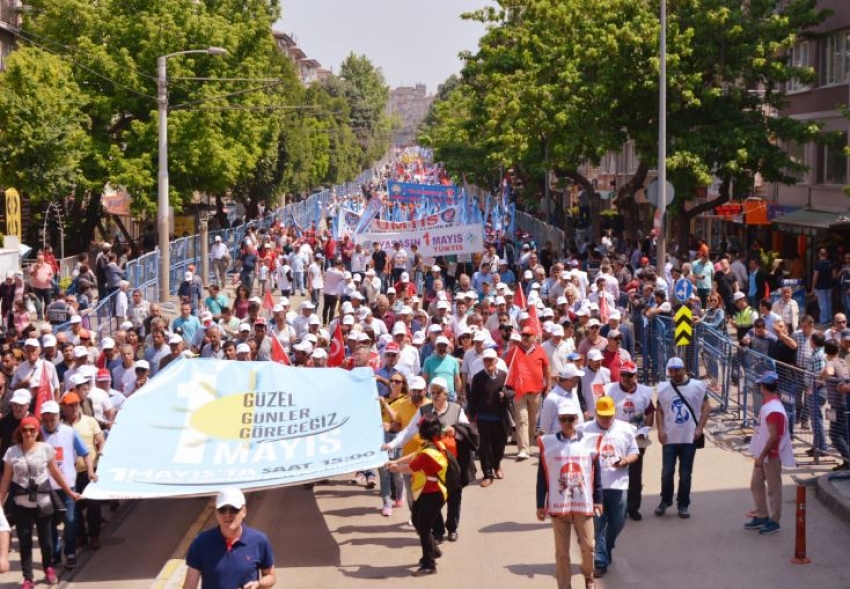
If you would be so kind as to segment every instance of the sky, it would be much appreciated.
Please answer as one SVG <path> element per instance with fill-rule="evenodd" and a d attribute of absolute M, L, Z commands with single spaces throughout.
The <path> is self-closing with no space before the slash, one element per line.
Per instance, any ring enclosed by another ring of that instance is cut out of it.
<path fill-rule="evenodd" d="M 381 68 L 390 88 L 425 83 L 429 94 L 435 93 L 438 86 L 454 73 L 459 73 L 462 65 L 457 54 L 464 50 L 474 51 L 484 30 L 483 24 L 461 20 L 460 14 L 486 6 L 488 0 L 281 0 L 283 18 L 275 24 L 275 30 L 294 35 L 296 42 L 309 58 L 316 59 L 325 67 L 337 73 L 340 65 L 350 52 L 368 57 L 374 65 Z"/>

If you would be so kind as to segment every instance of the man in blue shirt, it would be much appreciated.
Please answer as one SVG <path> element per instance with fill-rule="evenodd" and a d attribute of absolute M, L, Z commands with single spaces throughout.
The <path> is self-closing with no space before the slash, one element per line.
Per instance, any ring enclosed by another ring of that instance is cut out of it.
<path fill-rule="evenodd" d="M 243 493 L 237 488 L 226 488 L 216 496 L 216 515 L 218 526 L 200 533 L 190 545 L 186 558 L 188 569 L 182 589 L 197 589 L 200 580 L 203 584 L 203 589 L 270 589 L 276 582 L 273 551 L 266 534 L 242 524 L 247 512 Z"/>
<path fill-rule="evenodd" d="M 187 347 L 193 345 L 195 337 L 201 326 L 199 319 L 191 314 L 192 311 L 190 303 L 185 302 L 181 304 L 181 315 L 176 318 L 172 321 L 172 332 L 176 332 L 177 328 L 181 329 L 183 338 Z"/>

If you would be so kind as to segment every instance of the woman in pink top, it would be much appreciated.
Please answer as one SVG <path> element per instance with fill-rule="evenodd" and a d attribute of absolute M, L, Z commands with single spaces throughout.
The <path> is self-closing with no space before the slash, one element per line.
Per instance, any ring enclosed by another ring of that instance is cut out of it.
<path fill-rule="evenodd" d="M 37 319 L 42 322 L 44 316 L 44 310 L 50 303 L 52 286 L 52 282 L 55 275 L 55 271 L 52 265 L 46 261 L 43 252 L 39 251 L 37 255 L 36 262 L 30 268 L 30 284 L 36 298 Z"/>

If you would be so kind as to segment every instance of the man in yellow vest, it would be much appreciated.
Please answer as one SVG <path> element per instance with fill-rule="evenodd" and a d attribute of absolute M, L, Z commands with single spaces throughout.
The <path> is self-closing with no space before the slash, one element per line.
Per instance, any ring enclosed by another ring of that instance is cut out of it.
<path fill-rule="evenodd" d="M 555 540 L 556 573 L 558 589 L 569 589 L 571 585 L 570 538 L 574 527 L 581 552 L 581 571 L 585 579 L 585 589 L 594 589 L 594 515 L 602 515 L 602 488 L 600 463 L 594 437 L 582 439 L 576 430 L 580 410 L 576 403 L 562 402 L 558 408 L 559 432 L 540 437 L 538 443 L 540 454 L 537 481 L 537 520 L 544 521 L 548 513 L 552 521 Z"/>

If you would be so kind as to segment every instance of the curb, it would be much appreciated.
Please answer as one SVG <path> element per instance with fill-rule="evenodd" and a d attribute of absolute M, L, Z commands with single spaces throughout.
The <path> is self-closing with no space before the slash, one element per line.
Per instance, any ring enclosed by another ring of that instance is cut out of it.
<path fill-rule="evenodd" d="M 844 473 L 836 473 L 832 474 L 828 474 L 818 477 L 815 489 L 815 494 L 822 504 L 837 516 L 846 522 L 850 522 L 850 501 L 840 492 L 835 487 L 832 482 L 833 479 L 840 479 L 850 481 L 850 474 Z"/>

